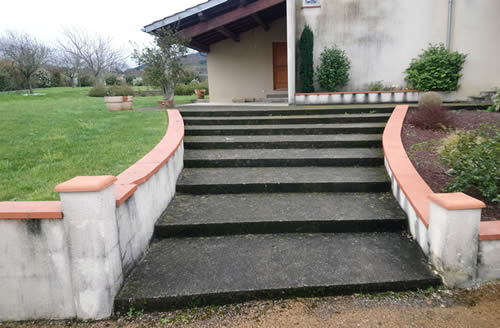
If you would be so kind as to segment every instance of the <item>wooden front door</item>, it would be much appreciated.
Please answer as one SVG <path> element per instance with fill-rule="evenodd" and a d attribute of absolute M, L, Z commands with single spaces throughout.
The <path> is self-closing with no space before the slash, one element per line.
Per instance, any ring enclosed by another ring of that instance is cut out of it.
<path fill-rule="evenodd" d="M 274 42 L 273 45 L 273 67 L 274 85 L 274 89 L 287 89 L 288 87 L 287 54 L 287 42 Z"/>

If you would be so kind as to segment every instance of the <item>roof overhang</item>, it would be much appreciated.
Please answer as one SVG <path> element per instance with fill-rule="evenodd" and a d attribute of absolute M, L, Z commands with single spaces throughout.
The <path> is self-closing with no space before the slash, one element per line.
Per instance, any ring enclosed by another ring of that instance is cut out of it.
<path fill-rule="evenodd" d="M 210 45 L 228 38 L 238 42 L 240 34 L 247 31 L 260 26 L 267 31 L 271 22 L 275 20 L 286 16 L 286 0 L 211 0 L 206 2 L 155 22 L 144 27 L 143 31 L 154 35 L 161 33 L 161 30 L 171 28 L 177 30 L 185 37 L 191 40 L 189 47 L 204 52 L 209 52 Z"/>

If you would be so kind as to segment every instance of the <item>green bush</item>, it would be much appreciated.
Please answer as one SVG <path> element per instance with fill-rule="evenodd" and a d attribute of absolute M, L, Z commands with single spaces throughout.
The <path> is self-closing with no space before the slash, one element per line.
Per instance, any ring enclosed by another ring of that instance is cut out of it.
<path fill-rule="evenodd" d="M 37 86 L 41 88 L 46 88 L 51 87 L 51 73 L 47 70 L 43 68 L 41 68 L 36 71 L 34 75 L 34 79 L 36 83 Z"/>
<path fill-rule="evenodd" d="M 480 129 L 471 131 L 462 131 L 445 139 L 442 143 L 439 153 L 442 161 L 452 169 L 452 174 L 455 178 L 454 182 L 446 187 L 446 191 L 462 191 L 475 186 L 485 197 L 494 202 L 500 202 L 500 128 L 490 125 L 483 125 Z"/>
<path fill-rule="evenodd" d="M 95 83 L 95 79 L 92 77 L 88 75 L 82 75 L 79 79 L 79 83 L 81 87 L 86 87 L 93 86 Z"/>
<path fill-rule="evenodd" d="M 106 85 L 112 86 L 117 85 L 119 84 L 119 80 L 117 76 L 115 75 L 110 75 L 105 78 Z"/>
<path fill-rule="evenodd" d="M 383 85 L 382 81 L 376 81 L 369 84 L 368 85 L 367 91 L 381 91 L 385 89 L 384 85 Z"/>
<path fill-rule="evenodd" d="M 347 85 L 349 81 L 349 70 L 351 66 L 350 61 L 343 50 L 336 48 L 327 48 L 320 54 L 320 65 L 317 69 L 318 80 L 321 88 L 327 91 L 338 91 L 338 89 Z"/>
<path fill-rule="evenodd" d="M 134 83 L 134 81 L 135 77 L 131 75 L 129 75 L 125 77 L 125 80 L 128 85 L 133 85 Z"/>
<path fill-rule="evenodd" d="M 302 88 L 302 92 L 309 93 L 314 92 L 314 85 L 313 81 L 314 77 L 313 56 L 314 42 L 314 36 L 312 31 L 308 25 L 306 25 L 302 33 L 299 43 L 299 76 Z"/>
<path fill-rule="evenodd" d="M 207 95 L 209 94 L 208 81 L 204 81 L 206 82 L 193 82 L 186 85 L 187 84 L 177 84 L 175 91 L 175 95 L 184 95 L 189 96 L 194 94 L 194 90 L 197 89 L 205 89 Z"/>
<path fill-rule="evenodd" d="M 453 52 L 445 48 L 444 44 L 436 45 L 431 44 L 428 49 L 424 50 L 418 57 L 413 59 L 405 72 L 407 74 L 406 78 L 411 88 L 423 91 L 453 91 L 459 89 L 459 80 L 462 76 L 461 72 L 467 56 L 458 52 Z"/>
<path fill-rule="evenodd" d="M 489 112 L 500 112 L 500 91 L 494 95 L 492 99 L 493 101 L 493 105 L 491 105 L 488 109 Z"/>
<path fill-rule="evenodd" d="M 0 91 L 6 91 L 10 89 L 9 75 L 7 71 L 5 71 L 1 66 L 0 68 Z"/>
<path fill-rule="evenodd" d="M 102 84 L 98 84 L 89 90 L 88 96 L 93 97 L 103 97 L 107 96 L 107 87 Z"/>

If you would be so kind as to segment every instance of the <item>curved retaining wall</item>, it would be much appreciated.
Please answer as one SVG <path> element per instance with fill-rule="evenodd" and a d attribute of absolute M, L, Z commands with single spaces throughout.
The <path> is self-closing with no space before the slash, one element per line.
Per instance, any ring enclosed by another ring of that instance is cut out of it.
<path fill-rule="evenodd" d="M 407 214 L 410 233 L 442 276 L 446 284 L 450 286 L 469 286 L 478 283 L 500 279 L 500 258 L 497 254 L 500 250 L 500 221 L 492 222 L 480 222 L 481 209 L 485 207 L 484 203 L 462 193 L 450 193 L 446 194 L 434 193 L 417 172 L 407 155 L 401 139 L 401 134 L 404 120 L 408 111 L 408 105 L 401 105 L 396 107 L 387 124 L 383 136 L 383 145 L 385 156 L 385 165 L 392 182 L 392 191 L 400 205 Z"/>
<path fill-rule="evenodd" d="M 61 201 L 49 202 L 0 202 L 0 316 L 0 320 L 20 320 L 44 318 L 64 318 L 101 319 L 111 315 L 114 297 L 118 291 L 125 276 L 146 251 L 153 234 L 154 224 L 166 209 L 175 192 L 176 181 L 183 167 L 183 153 L 184 123 L 178 110 L 168 110 L 169 125 L 165 136 L 153 150 L 117 177 L 110 176 L 94 177 L 77 177 L 59 185 L 55 189 L 60 195 Z"/>

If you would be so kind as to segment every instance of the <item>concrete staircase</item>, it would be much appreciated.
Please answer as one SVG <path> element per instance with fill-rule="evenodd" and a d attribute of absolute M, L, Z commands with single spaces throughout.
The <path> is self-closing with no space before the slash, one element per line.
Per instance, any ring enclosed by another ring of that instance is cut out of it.
<path fill-rule="evenodd" d="M 181 110 L 185 123 L 185 168 L 177 185 L 178 193 L 162 218 L 157 222 L 154 241 L 148 254 L 127 279 L 115 302 L 116 310 L 125 311 L 130 307 L 152 311 L 206 304 L 220 304 L 262 298 L 339 294 L 356 292 L 393 291 L 430 287 L 440 283 L 440 279 L 431 272 L 421 251 L 405 234 L 405 216 L 389 193 L 390 185 L 383 166 L 383 153 L 381 149 L 381 134 L 392 108 L 285 108 L 240 107 L 192 107 Z"/>

